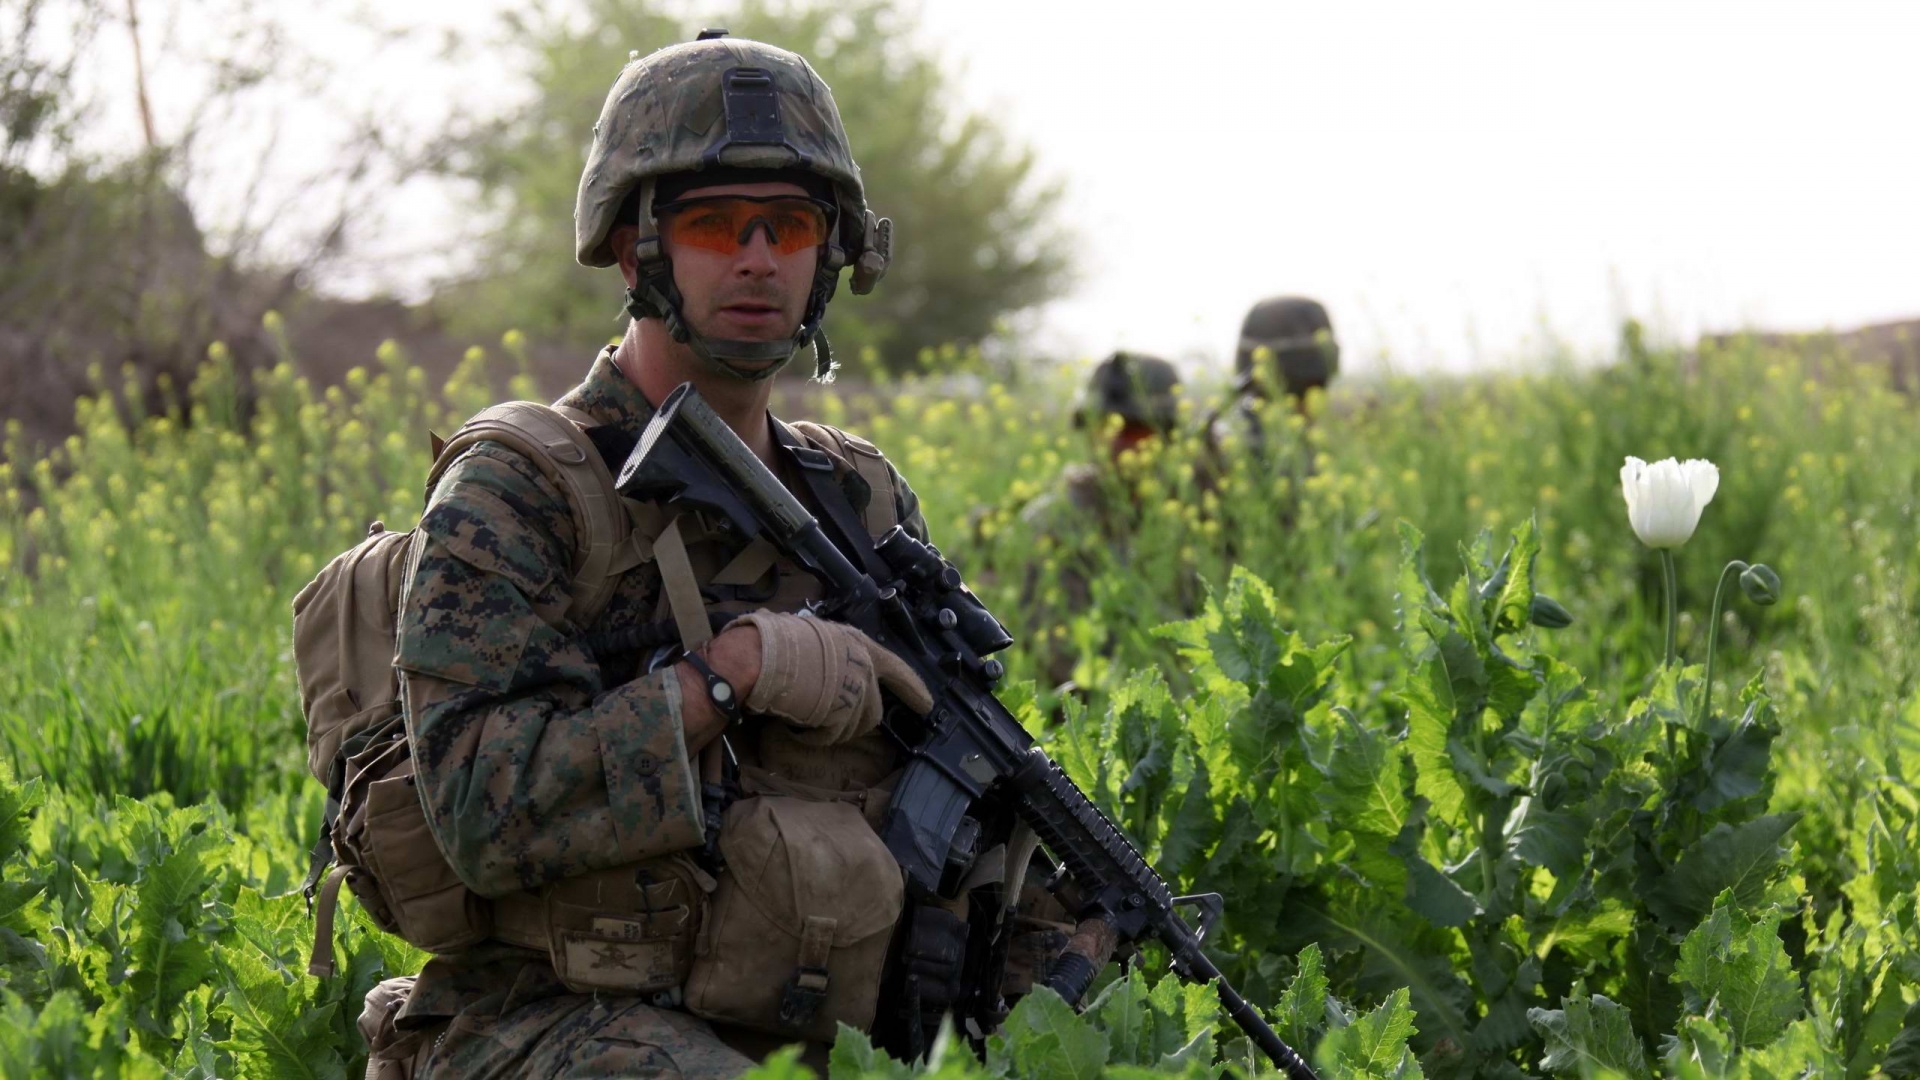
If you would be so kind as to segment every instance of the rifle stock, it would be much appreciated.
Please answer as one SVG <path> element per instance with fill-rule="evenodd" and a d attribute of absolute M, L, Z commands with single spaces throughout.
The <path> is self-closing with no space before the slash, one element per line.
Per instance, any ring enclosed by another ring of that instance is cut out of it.
<path fill-rule="evenodd" d="M 1228 1014 L 1292 1080 L 1314 1080 L 1314 1073 L 1205 957 L 1201 940 L 1220 910 L 1218 896 L 1178 897 L 1131 843 L 1045 753 L 992 692 L 1003 668 L 989 656 L 1012 641 L 940 554 L 897 527 L 874 546 L 877 563 L 892 577 L 879 582 L 833 543 L 805 508 L 688 385 L 681 385 L 662 403 L 616 481 L 623 495 L 694 506 L 727 520 L 745 538 L 762 537 L 821 580 L 830 597 L 816 614 L 853 624 L 914 667 L 935 701 L 925 717 L 889 707 L 882 724 L 907 760 L 879 832 L 901 867 L 909 892 L 922 901 L 954 897 L 981 851 L 981 838 L 1016 814 L 1063 864 L 1085 900 L 1078 917 L 1107 919 L 1123 942 L 1157 939 L 1168 949 L 1175 974 L 1190 981 L 1212 981 Z M 1096 972 L 1083 957 L 1049 972 L 1049 986 L 1077 1002 Z M 992 1026 L 1003 1014 L 997 987 L 976 987 L 957 1019 Z M 1192 903 L 1209 909 L 1197 933 L 1177 909 Z"/>

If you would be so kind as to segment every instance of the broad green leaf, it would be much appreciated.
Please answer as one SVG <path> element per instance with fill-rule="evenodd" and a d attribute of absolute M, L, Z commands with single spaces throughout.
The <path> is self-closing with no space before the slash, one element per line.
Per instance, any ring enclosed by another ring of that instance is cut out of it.
<path fill-rule="evenodd" d="M 1489 1057 L 1499 1057 L 1526 1042 L 1533 1032 L 1528 1018 L 1532 996 L 1515 990 L 1509 990 L 1485 1005 L 1486 1012 L 1473 1032 L 1473 1047 Z"/>
<path fill-rule="evenodd" d="M 1536 674 L 1497 653 L 1486 665 L 1486 688 L 1487 708 L 1505 725 L 1513 725 L 1519 720 L 1528 704 L 1537 696 L 1542 684 Z"/>
<path fill-rule="evenodd" d="M 1311 1046 L 1316 1032 L 1326 1026 L 1326 1012 L 1329 983 L 1324 971 L 1322 955 L 1318 944 L 1309 944 L 1298 954 L 1296 971 L 1270 1014 L 1272 1025 L 1284 1040 L 1302 1052 Z"/>
<path fill-rule="evenodd" d="M 1124 978 L 1111 982 L 1085 1014 L 1104 1034 L 1108 1042 L 1110 1066 L 1120 1064 L 1158 1067 L 1172 1060 L 1176 1072 L 1197 1055 L 1201 1065 L 1212 1061 L 1213 1007 L 1193 1008 L 1191 990 L 1198 989 L 1212 999 L 1214 994 L 1207 986 L 1188 987 L 1171 974 L 1164 975 L 1152 990 L 1137 967 Z"/>
<path fill-rule="evenodd" d="M 1220 826 L 1209 773 L 1204 760 L 1191 759 L 1191 772 L 1186 782 L 1169 795 L 1169 812 L 1164 818 L 1165 830 L 1159 840 L 1158 863 L 1163 872 L 1171 876 L 1184 876 L 1189 869 L 1199 870 L 1207 850 L 1219 840 Z"/>
<path fill-rule="evenodd" d="M 218 948 L 214 955 L 214 967 L 223 994 L 214 1014 L 230 1026 L 230 1037 L 218 1045 L 243 1063 L 248 1074 L 295 1080 L 345 1080 L 347 1063 L 330 1036 L 337 1005 L 313 1006 L 308 982 L 291 982 L 258 949 L 245 945 L 235 948 Z"/>
<path fill-rule="evenodd" d="M 1300 902 L 1297 911 L 1308 918 L 1301 929 L 1331 950 L 1356 949 L 1362 964 L 1354 993 L 1387 993 L 1401 986 L 1410 990 L 1423 1030 L 1432 1038 L 1445 1038 L 1462 1047 L 1471 1041 L 1471 1026 L 1465 1014 L 1473 1005 L 1472 993 L 1446 949 L 1451 940 L 1450 932 L 1437 930 L 1407 911 L 1401 898 L 1344 897 L 1329 905 Z"/>
<path fill-rule="evenodd" d="M 1462 927 L 1483 910 L 1475 898 L 1415 852 L 1404 856 L 1409 873 L 1407 902 L 1409 907 L 1437 927 Z"/>
<path fill-rule="evenodd" d="M 130 983 L 145 1017 L 143 1028 L 163 1037 L 172 1038 L 172 1021 L 185 994 L 212 976 L 211 932 L 222 920 L 210 893 L 224 870 L 219 857 L 227 842 L 225 830 L 202 827 L 195 821 L 181 834 L 151 838 L 147 855 L 155 860 L 146 865 L 136 889 L 132 933 L 134 970 Z M 154 821 L 165 833 L 173 833 L 174 821 Z"/>
<path fill-rule="evenodd" d="M 1448 738 L 1446 746 L 1448 757 L 1456 774 L 1466 784 L 1498 799 L 1503 799 L 1517 791 L 1519 786 L 1498 775 L 1493 761 L 1463 738 Z"/>
<path fill-rule="evenodd" d="M 1888 1076 L 1906 1080 L 1920 1077 L 1920 1001 L 1908 1008 L 1900 1030 L 1892 1039 L 1881 1067 Z"/>
<path fill-rule="evenodd" d="M 22 854 L 27 841 L 32 815 L 42 804 L 45 798 L 40 777 L 34 777 L 20 783 L 14 779 L 11 767 L 0 761 L 0 872 Z"/>
<path fill-rule="evenodd" d="M 202 986 L 187 996 L 182 1003 L 182 1018 L 178 1028 L 180 1046 L 168 1072 L 178 1080 L 219 1080 L 219 1063 L 213 1044 L 213 1037 L 209 1027 L 210 1006 L 214 993 L 212 986 Z"/>
<path fill-rule="evenodd" d="M 1221 1010 L 1216 992 L 1209 983 L 1190 983 L 1169 975 L 1161 978 L 1149 991 L 1149 1000 L 1156 1016 L 1168 1018 L 1173 1027 L 1162 1037 L 1162 1045 L 1177 1045 L 1179 1040 L 1213 1030 L 1220 1019 Z"/>
<path fill-rule="evenodd" d="M 1540 935 L 1534 950 L 1543 954 L 1553 948 L 1565 948 L 1580 956 L 1594 949 L 1606 951 L 1632 931 L 1636 913 L 1616 902 L 1610 900 L 1590 904 L 1562 915 Z"/>
<path fill-rule="evenodd" d="M 1455 717 L 1456 703 L 1444 663 L 1437 658 L 1420 665 L 1399 691 L 1399 700 L 1408 711 L 1408 748 L 1417 768 L 1415 791 L 1430 802 L 1434 816 L 1443 821 L 1457 821 L 1466 797 L 1460 778 L 1455 772 L 1448 746 Z"/>
<path fill-rule="evenodd" d="M 1343 721 L 1329 761 L 1328 782 L 1321 792 L 1321 799 L 1338 827 L 1390 839 L 1398 836 L 1409 816 L 1410 804 L 1404 767 L 1408 759 L 1404 743 L 1362 725 L 1351 713 L 1336 709 Z"/>
<path fill-rule="evenodd" d="M 25 908 L 47 888 L 45 881 L 0 881 L 0 926 L 23 934 L 27 932 L 27 925 L 23 913 Z"/>
<path fill-rule="evenodd" d="M 1752 918 L 1738 906 L 1730 889 L 1718 897 L 1708 918 L 1689 934 L 1681 946 L 1675 977 L 1687 987 L 1686 1001 L 1690 1012 L 1712 1014 L 1722 1020 L 1739 1048 L 1763 1046 L 1775 1039 L 1803 1009 L 1800 988 L 1778 933 L 1779 915 Z"/>
<path fill-rule="evenodd" d="M 1143 1065 L 1153 1064 L 1162 1052 L 1156 1044 L 1154 1018 L 1144 977 L 1136 967 L 1126 977 L 1113 981 L 1087 1009 L 1085 1015 L 1104 1031 L 1109 1047 L 1108 1060 L 1113 1063 Z"/>
<path fill-rule="evenodd" d="M 1425 1076 L 1407 1041 L 1416 1033 L 1415 1016 L 1406 989 L 1393 992 L 1380 1006 L 1355 1020 L 1351 1025 L 1329 1032 L 1314 1053 L 1315 1064 L 1330 1075 L 1378 1078 L 1389 1080 L 1414 1080 Z"/>
<path fill-rule="evenodd" d="M 837 1077 L 878 1077 L 887 1080 L 905 1080 L 913 1075 L 913 1069 L 873 1046 L 867 1034 L 844 1023 L 840 1023 L 830 1054 L 830 1075 Z"/>
<path fill-rule="evenodd" d="M 1527 1016 L 1546 1043 L 1541 1067 L 1559 1075 L 1591 1077 L 1607 1069 L 1633 1080 L 1651 1080 L 1645 1054 L 1626 1008 L 1601 995 L 1568 998 L 1561 1009 L 1531 1009 Z"/>
<path fill-rule="evenodd" d="M 1501 565 L 1507 569 L 1505 580 L 1499 584 L 1495 604 L 1495 625 L 1497 629 L 1520 630 L 1528 627 L 1530 607 L 1534 592 L 1533 573 L 1536 560 L 1541 548 L 1536 517 L 1531 515 L 1514 533 Z"/>
<path fill-rule="evenodd" d="M 1778 727 L 1766 721 L 1751 705 L 1740 721 L 1710 748 L 1697 782 L 1699 786 L 1691 801 L 1700 810 L 1710 812 L 1737 801 L 1764 794 L 1771 789 L 1771 758 L 1773 741 L 1779 733 Z"/>
<path fill-rule="evenodd" d="M 1720 892 L 1731 890 L 1737 903 L 1751 906 L 1762 901 L 1787 852 L 1782 840 L 1802 815 L 1798 812 L 1769 815 L 1736 825 L 1719 824 L 1685 850 L 1673 866 L 1646 892 L 1645 906 L 1672 930 L 1690 929 L 1711 911 Z"/>
<path fill-rule="evenodd" d="M 1002 1026 L 1009 1061 L 1015 1074 L 1029 1080 L 1096 1080 L 1108 1059 L 1107 1039 L 1073 1011 L 1065 1001 L 1046 987 L 1038 987 L 1019 1002 Z"/>
<path fill-rule="evenodd" d="M 1788 1026 L 1781 1036 L 1766 1046 L 1744 1053 L 1741 1058 L 1745 1080 L 1800 1080 L 1807 1077 L 1842 1077 L 1846 1072 L 1832 1038 L 1823 1033 L 1821 1025 L 1812 1017 L 1805 1017 Z"/>
<path fill-rule="evenodd" d="M 1665 1044 L 1661 1057 L 1670 1075 L 1683 1080 L 1721 1080 L 1740 1074 L 1736 1062 L 1738 1054 L 1729 1034 L 1713 1020 L 1697 1016 L 1689 1016 L 1682 1019 L 1677 1031 Z"/>
<path fill-rule="evenodd" d="M 1579 872 L 1586 860 L 1585 842 L 1588 832 L 1588 821 L 1575 811 L 1555 811 L 1543 809 L 1537 800 L 1529 800 L 1522 808 L 1519 823 L 1510 840 L 1512 852 L 1527 865 L 1543 867 L 1562 879 Z"/>

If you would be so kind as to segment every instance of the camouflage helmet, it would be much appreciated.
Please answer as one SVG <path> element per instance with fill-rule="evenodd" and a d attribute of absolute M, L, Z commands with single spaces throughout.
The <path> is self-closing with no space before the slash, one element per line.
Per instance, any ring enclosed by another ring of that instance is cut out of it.
<path fill-rule="evenodd" d="M 1264 348 L 1272 353 L 1272 361 L 1289 394 L 1300 396 L 1315 387 L 1324 387 L 1338 371 L 1339 349 L 1324 305 L 1305 297 L 1272 297 L 1254 305 L 1243 322 L 1234 366 L 1244 388 L 1258 385 L 1254 377 L 1256 352 Z"/>
<path fill-rule="evenodd" d="M 1085 387 L 1075 418 L 1076 426 L 1101 423 L 1106 416 L 1115 415 L 1130 423 L 1145 424 L 1164 434 L 1172 431 L 1177 421 L 1177 388 L 1182 380 L 1172 363 L 1158 357 L 1121 351 L 1114 354 L 1094 368 Z"/>
<path fill-rule="evenodd" d="M 624 207 L 637 210 L 640 282 L 628 292 L 628 310 L 636 317 L 661 317 L 676 340 L 688 343 L 696 356 L 725 374 L 748 378 L 768 378 L 780 365 L 752 372 L 735 369 L 729 361 L 785 360 L 810 342 L 816 343 L 819 377 L 832 371 L 831 353 L 818 329 L 842 268 L 852 264 L 851 289 L 867 294 L 885 273 L 891 253 L 891 222 L 869 211 L 861 179 L 830 89 L 803 57 L 782 49 L 709 29 L 696 40 L 631 58 L 610 90 L 599 118 L 578 192 L 575 211 L 576 257 L 584 266 L 605 267 L 618 262 L 609 240 Z M 835 226 L 821 252 L 806 313 L 791 342 L 721 342 L 693 333 L 680 312 L 680 297 L 652 215 L 661 178 L 708 171 L 736 178 L 740 169 L 809 174 L 830 184 L 837 213 Z"/>

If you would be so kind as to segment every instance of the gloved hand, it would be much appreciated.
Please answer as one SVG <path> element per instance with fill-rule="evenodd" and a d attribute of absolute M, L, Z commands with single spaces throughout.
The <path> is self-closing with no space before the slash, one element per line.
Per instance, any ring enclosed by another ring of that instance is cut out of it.
<path fill-rule="evenodd" d="M 749 711 L 778 718 L 795 727 L 802 742 L 822 746 L 850 741 L 872 731 L 881 717 L 883 686 L 913 710 L 922 714 L 932 707 L 932 697 L 922 681 L 905 662 L 854 627 L 830 620 L 759 610 L 734 621 L 753 625 L 760 632 L 762 668 L 743 704 Z"/>

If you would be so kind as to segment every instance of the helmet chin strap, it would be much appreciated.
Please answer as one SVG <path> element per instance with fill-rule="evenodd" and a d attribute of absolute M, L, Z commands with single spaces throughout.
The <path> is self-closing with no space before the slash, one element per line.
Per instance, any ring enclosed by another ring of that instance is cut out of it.
<path fill-rule="evenodd" d="M 627 290 L 626 310 L 634 319 L 654 317 L 664 320 L 671 338 L 686 345 L 703 367 L 716 375 L 748 382 L 770 379 L 787 366 L 799 349 L 811 343 L 816 353 L 815 379 L 829 382 L 835 367 L 831 347 L 815 320 L 805 322 L 792 338 L 770 341 L 745 341 L 713 338 L 694 333 L 674 303 L 644 279 L 640 284 Z"/>
<path fill-rule="evenodd" d="M 673 339 L 686 345 L 703 367 L 717 375 L 752 383 L 771 378 L 784 368 L 804 342 L 804 333 L 791 338 L 769 341 L 746 341 L 714 338 L 694 333 L 674 303 L 644 279 L 640 284 L 627 290 L 626 312 L 636 319 L 652 317 L 663 321 Z"/>

